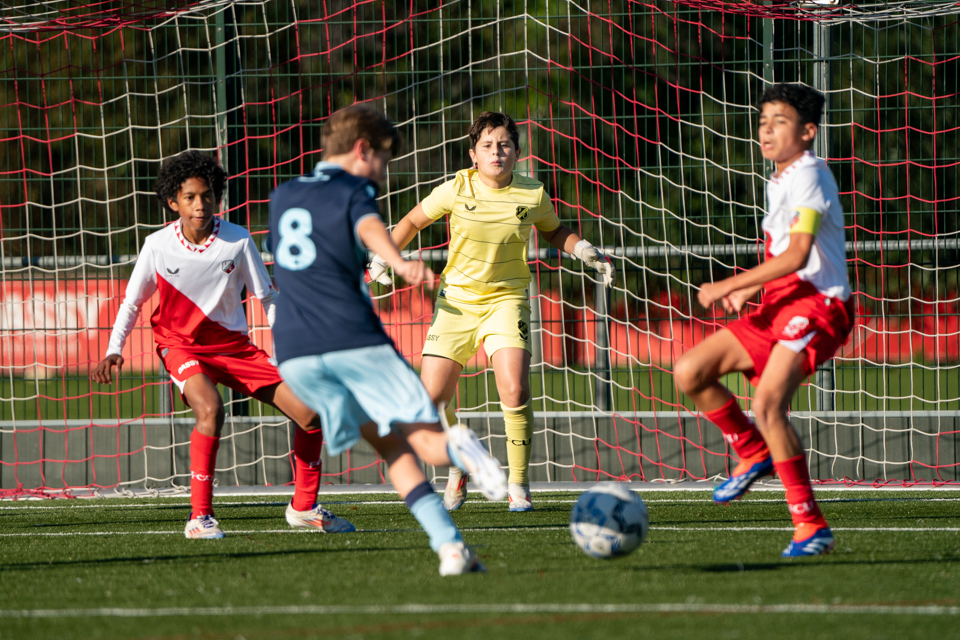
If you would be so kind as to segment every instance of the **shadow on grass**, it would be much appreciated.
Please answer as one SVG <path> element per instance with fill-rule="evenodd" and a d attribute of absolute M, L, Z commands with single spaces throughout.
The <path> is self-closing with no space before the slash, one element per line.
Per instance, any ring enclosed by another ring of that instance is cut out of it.
<path fill-rule="evenodd" d="M 138 518 L 135 523 L 128 519 L 114 520 L 107 519 L 96 521 L 85 520 L 73 522 L 19 523 L 7 522 L 5 528 L 12 531 L 18 529 L 28 533 L 32 530 L 55 528 L 68 530 L 79 527 L 92 527 L 96 526 L 112 528 L 125 527 L 134 524 L 139 527 L 151 525 L 158 525 L 165 526 L 185 523 L 190 509 L 180 509 L 182 514 L 175 518 L 168 517 Z M 228 518 L 230 523 L 246 523 L 250 524 L 275 523 L 275 528 L 287 527 L 287 523 L 282 516 L 282 511 L 269 514 L 259 515 L 232 515 Z"/>
<path fill-rule="evenodd" d="M 845 560 L 827 556 L 815 558 L 784 559 L 780 562 L 758 563 L 729 563 L 706 565 L 701 565 L 698 570 L 708 573 L 736 573 L 750 571 L 766 571 L 809 567 L 814 566 L 877 566 L 916 565 L 954 563 L 960 562 L 960 558 L 956 559 L 932 558 L 892 560 L 857 560 L 853 559 Z"/>
<path fill-rule="evenodd" d="M 577 572 L 604 572 L 614 567 L 618 572 L 646 573 L 657 572 L 674 572 L 718 574 L 731 574 L 751 572 L 765 572 L 800 569 L 815 567 L 896 566 L 914 566 L 949 563 L 954 564 L 960 562 L 960 558 L 954 559 L 935 558 L 892 560 L 871 560 L 839 559 L 835 556 L 822 556 L 817 558 L 785 559 L 777 561 L 754 563 L 728 563 L 698 564 L 694 563 L 688 564 L 673 563 L 669 564 L 621 566 L 614 561 L 600 561 L 593 568 L 587 564 L 577 568 Z"/>
<path fill-rule="evenodd" d="M 356 547 L 351 545 L 343 548 L 305 548 L 258 552 L 245 551 L 241 552 L 164 555 L 146 555 L 125 557 L 101 558 L 39 562 L 8 563 L 0 565 L 0 573 L 12 571 L 32 570 L 67 567 L 133 564 L 138 565 L 169 561 L 191 564 L 201 560 L 213 562 L 221 562 L 225 560 L 259 558 L 282 557 L 305 554 L 328 554 L 350 552 L 395 552 L 424 551 L 422 546 L 410 547 Z"/>

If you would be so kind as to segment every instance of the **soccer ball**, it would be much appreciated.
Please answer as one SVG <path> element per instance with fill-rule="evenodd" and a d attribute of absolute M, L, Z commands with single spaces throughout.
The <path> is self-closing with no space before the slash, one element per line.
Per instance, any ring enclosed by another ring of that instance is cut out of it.
<path fill-rule="evenodd" d="M 571 512 L 570 531 L 574 541 L 586 554 L 596 558 L 605 559 L 627 555 L 640 546 L 646 535 L 649 525 L 647 509 L 641 498 L 622 484 L 615 482 L 605 482 L 581 494 Z"/>

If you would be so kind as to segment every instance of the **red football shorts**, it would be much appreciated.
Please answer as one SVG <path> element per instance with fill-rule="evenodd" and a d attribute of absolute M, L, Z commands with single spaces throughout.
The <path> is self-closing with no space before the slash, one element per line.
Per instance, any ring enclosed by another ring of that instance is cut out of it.
<path fill-rule="evenodd" d="M 253 396 L 258 389 L 281 383 L 282 379 L 276 366 L 269 361 L 269 356 L 262 350 L 250 343 L 247 347 L 235 352 L 215 354 L 194 352 L 187 347 L 158 347 L 157 351 L 170 375 L 171 379 L 178 387 L 182 397 L 184 385 L 187 379 L 200 373 L 204 374 L 214 382 L 223 384 L 246 395 Z"/>
<path fill-rule="evenodd" d="M 797 353 L 805 352 L 804 369 L 808 376 L 821 364 L 832 358 L 846 340 L 853 327 L 853 296 L 844 302 L 818 293 L 813 294 L 800 288 L 785 294 L 773 296 L 764 302 L 758 310 L 726 326 L 744 347 L 753 361 L 753 369 L 745 372 L 752 384 L 757 385 L 774 345 L 780 344 Z"/>

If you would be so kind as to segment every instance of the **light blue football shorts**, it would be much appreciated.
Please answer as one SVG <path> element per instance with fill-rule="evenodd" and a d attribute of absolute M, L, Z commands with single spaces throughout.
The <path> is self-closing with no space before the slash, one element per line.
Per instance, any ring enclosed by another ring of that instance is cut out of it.
<path fill-rule="evenodd" d="M 306 356 L 287 360 L 279 366 L 281 376 L 298 398 L 320 415 L 328 455 L 337 455 L 350 448 L 361 438 L 360 427 L 371 421 L 376 422 L 380 437 L 388 435 L 399 423 L 437 423 L 439 419 L 436 409 L 417 375 L 389 344 L 371 347 L 332 352 L 318 356 Z"/>

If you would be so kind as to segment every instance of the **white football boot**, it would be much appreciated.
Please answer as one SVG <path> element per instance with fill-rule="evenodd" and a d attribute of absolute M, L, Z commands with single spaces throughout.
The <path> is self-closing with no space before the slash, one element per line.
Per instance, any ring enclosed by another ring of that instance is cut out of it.
<path fill-rule="evenodd" d="M 499 463 L 482 445 L 473 431 L 462 425 L 454 425 L 447 431 L 449 444 L 455 448 L 464 464 L 466 472 L 471 476 L 481 492 L 488 500 L 498 501 L 504 499 L 507 493 L 507 478 Z"/>
<path fill-rule="evenodd" d="M 194 518 L 192 512 L 185 528 L 185 537 L 188 539 L 221 539 L 225 537 L 225 533 L 220 529 L 218 521 L 211 515 L 202 515 Z"/>
<path fill-rule="evenodd" d="M 335 515 L 323 508 L 318 504 L 314 504 L 312 509 L 305 511 L 296 511 L 290 502 L 287 507 L 285 515 L 289 526 L 296 528 L 307 528 L 324 533 L 348 533 L 357 531 L 355 526 L 348 521 Z"/>
<path fill-rule="evenodd" d="M 531 500 L 529 485 L 514 483 L 510 483 L 508 487 L 508 494 L 509 510 L 512 512 L 528 512 L 534 510 Z"/>
<path fill-rule="evenodd" d="M 460 575 L 475 572 L 487 572 L 486 568 L 478 559 L 475 553 L 461 541 L 457 543 L 447 543 L 441 546 L 438 552 L 441 561 L 439 572 L 441 576 Z"/>
<path fill-rule="evenodd" d="M 453 511 L 459 509 L 463 504 L 467 496 L 467 476 L 459 469 L 455 467 L 449 467 L 448 479 L 443 496 L 443 503 L 445 508 L 449 511 Z"/>

